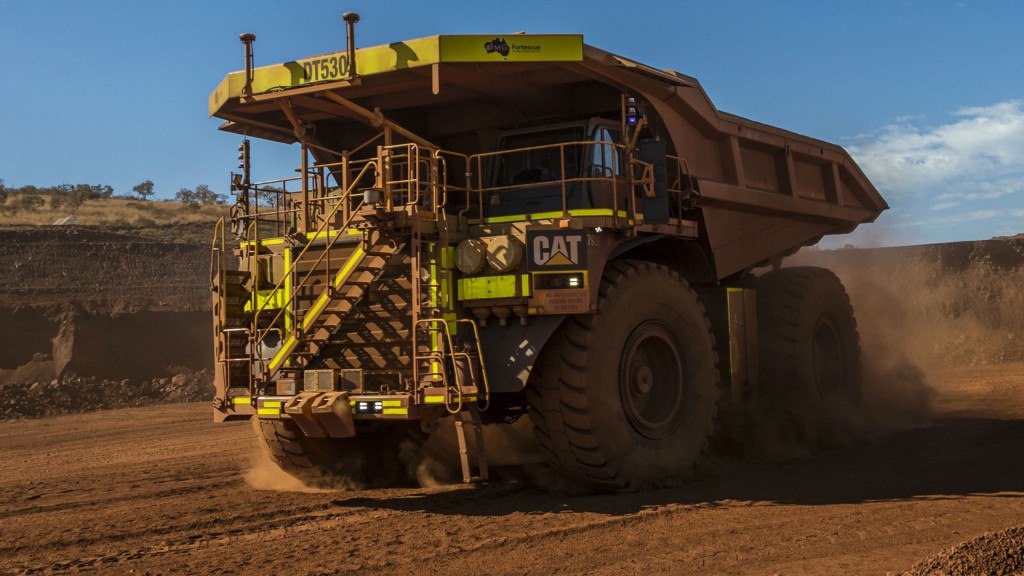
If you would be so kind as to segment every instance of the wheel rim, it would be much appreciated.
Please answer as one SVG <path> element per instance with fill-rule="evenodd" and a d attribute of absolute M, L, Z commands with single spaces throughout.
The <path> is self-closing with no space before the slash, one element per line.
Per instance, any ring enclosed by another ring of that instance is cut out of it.
<path fill-rule="evenodd" d="M 683 405 L 684 386 L 683 365 L 676 340 L 667 326 L 658 321 L 648 321 L 637 327 L 626 341 L 620 363 L 619 382 L 625 415 L 636 431 L 649 439 L 661 439 L 671 435 L 680 422 L 678 417 Z"/>
<path fill-rule="evenodd" d="M 843 389 L 842 379 L 845 372 L 844 360 L 842 352 L 840 335 L 836 326 L 829 318 L 823 317 L 819 321 L 813 333 L 812 348 L 812 359 L 815 382 L 819 395 L 823 398 L 832 398 L 838 395 Z"/>

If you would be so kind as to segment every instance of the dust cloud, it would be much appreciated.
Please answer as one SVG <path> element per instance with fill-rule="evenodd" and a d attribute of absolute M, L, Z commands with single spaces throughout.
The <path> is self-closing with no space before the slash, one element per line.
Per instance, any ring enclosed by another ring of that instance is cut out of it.
<path fill-rule="evenodd" d="M 900 431 L 928 425 L 936 416 L 936 398 L 943 392 L 934 384 L 949 366 L 982 365 L 1023 359 L 1024 349 L 1019 340 L 1024 334 L 1024 312 L 1016 305 L 1024 296 L 1024 257 L 996 240 L 936 246 L 873 249 L 805 250 L 788 260 L 785 264 L 819 266 L 833 270 L 845 285 L 853 306 L 861 342 L 863 386 L 860 402 L 824 406 L 783 390 L 741 414 L 726 414 L 723 440 L 718 443 L 719 453 L 738 454 L 755 461 L 783 461 L 882 437 Z"/>
<path fill-rule="evenodd" d="M 243 474 L 245 482 L 253 489 L 260 490 L 305 493 L 324 492 L 328 490 L 308 486 L 301 481 L 282 470 L 263 449 L 256 447 L 250 454 L 249 468 Z"/>
<path fill-rule="evenodd" d="M 401 442 L 399 449 L 399 459 L 405 468 L 407 477 L 416 482 L 421 488 L 432 488 L 451 484 L 455 482 L 457 477 L 457 463 L 446 462 L 441 451 L 441 447 L 433 447 L 432 442 L 438 444 L 436 431 L 427 441 L 427 445 L 409 441 Z"/>
<path fill-rule="evenodd" d="M 930 372 L 935 369 L 934 351 L 938 341 L 947 336 L 938 333 L 929 316 L 918 312 L 925 298 L 942 298 L 926 289 L 928 267 L 897 261 L 860 260 L 848 258 L 854 251 L 814 251 L 799 253 L 785 264 L 827 267 L 840 277 L 851 299 L 860 337 L 863 381 L 860 398 L 847 401 L 824 403 L 786 383 L 762 382 L 760 396 L 755 405 L 736 409 L 725 406 L 720 437 L 713 443 L 708 460 L 739 458 L 756 462 L 779 462 L 812 457 L 821 452 L 879 438 L 900 431 L 928 425 L 934 417 L 934 402 L 937 392 L 931 383 Z"/>
<path fill-rule="evenodd" d="M 397 462 L 401 465 L 397 470 L 386 465 L 390 458 L 381 457 L 380 461 L 369 462 L 355 454 L 350 453 L 336 469 L 303 481 L 283 471 L 262 448 L 256 447 L 250 457 L 249 467 L 244 474 L 245 481 L 254 489 L 288 492 L 315 492 L 360 490 L 379 485 L 416 485 L 423 488 L 433 488 L 461 484 L 462 475 L 458 444 L 453 420 L 444 418 L 437 430 L 425 438 L 413 435 L 398 444 Z M 521 479 L 534 474 L 528 471 L 541 467 L 542 457 L 533 436 L 529 419 L 524 417 L 512 424 L 483 425 L 484 443 L 492 479 Z M 534 472 L 546 478 L 544 471 Z M 474 472 L 477 463 L 473 461 Z"/>
<path fill-rule="evenodd" d="M 539 468 L 544 460 L 533 434 L 531 421 L 525 415 L 511 424 L 489 424 L 482 427 L 489 472 L 492 478 L 520 478 L 525 475 L 532 475 L 533 468 Z M 462 475 L 459 449 L 454 422 L 445 419 L 439 428 L 431 434 L 422 448 L 422 455 L 411 475 L 424 487 L 432 487 L 462 482 Z M 476 462 L 471 461 L 475 471 Z"/>
<path fill-rule="evenodd" d="M 755 443 L 768 444 L 766 454 L 773 457 L 772 449 L 799 455 L 880 437 L 899 431 L 928 425 L 938 415 L 936 406 L 946 406 L 946 400 L 959 394 L 962 383 L 948 378 L 949 369 L 995 365 L 1024 360 L 1024 306 L 1024 235 L 981 241 L 878 249 L 804 250 L 787 261 L 787 265 L 825 266 L 838 274 L 850 295 L 859 329 L 862 352 L 864 384 L 861 404 L 814 415 L 801 413 L 799 404 L 784 407 L 767 425 L 765 438 L 756 437 L 766 429 L 754 427 Z"/>

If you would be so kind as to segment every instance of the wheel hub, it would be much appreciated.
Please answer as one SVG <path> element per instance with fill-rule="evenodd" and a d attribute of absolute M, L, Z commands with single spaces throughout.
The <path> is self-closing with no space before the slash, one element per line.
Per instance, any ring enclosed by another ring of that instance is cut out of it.
<path fill-rule="evenodd" d="M 651 320 L 637 326 L 626 341 L 620 361 L 619 381 L 624 413 L 636 431 L 649 439 L 662 439 L 672 434 L 679 424 L 684 402 L 684 368 L 678 342 L 669 327 L 660 321 Z"/>
<path fill-rule="evenodd" d="M 646 395 L 651 392 L 653 385 L 653 380 L 654 376 L 651 367 L 645 364 L 638 365 L 633 373 L 630 384 L 632 394 L 637 397 Z"/>

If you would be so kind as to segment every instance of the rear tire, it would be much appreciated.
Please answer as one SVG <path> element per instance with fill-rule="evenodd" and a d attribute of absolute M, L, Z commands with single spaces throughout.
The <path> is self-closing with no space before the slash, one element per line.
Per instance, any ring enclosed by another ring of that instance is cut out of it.
<path fill-rule="evenodd" d="M 847 446 L 854 437 L 862 385 L 862 372 L 859 339 L 850 301 L 839 279 L 830 270 L 803 267 L 782 269 L 765 275 L 757 283 L 762 376 L 759 416 L 768 427 L 759 436 L 759 442 L 769 441 L 774 446 L 785 446 L 787 454 L 808 456 L 820 451 Z"/>
<path fill-rule="evenodd" d="M 549 342 L 535 368 L 537 372 L 526 392 L 536 436 L 553 467 L 570 479 L 597 490 L 627 491 L 665 484 L 686 476 L 707 444 L 714 425 L 719 391 L 719 376 L 714 341 L 705 311 L 686 281 L 668 267 L 641 261 L 612 261 L 600 285 L 598 310 L 596 314 L 570 317 Z"/>
<path fill-rule="evenodd" d="M 838 277 L 826 268 L 796 267 L 777 270 L 761 277 L 757 283 L 758 297 L 759 330 L 762 342 L 761 359 L 765 384 L 773 394 L 788 393 L 797 395 L 816 405 L 834 406 L 859 401 L 862 383 L 862 366 L 858 332 L 850 300 Z"/>
<path fill-rule="evenodd" d="M 282 470 L 309 486 L 319 488 L 366 488 L 404 483 L 415 477 L 415 471 L 424 438 L 415 424 L 392 423 L 372 423 L 368 426 L 357 426 L 357 437 L 340 439 L 306 437 L 296 423 L 289 419 L 264 419 L 253 417 L 253 424 L 262 448 Z"/>

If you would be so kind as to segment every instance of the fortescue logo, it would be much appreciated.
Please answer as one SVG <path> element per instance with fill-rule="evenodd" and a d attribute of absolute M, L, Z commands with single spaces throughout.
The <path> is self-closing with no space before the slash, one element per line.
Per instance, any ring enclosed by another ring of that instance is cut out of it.
<path fill-rule="evenodd" d="M 507 58 L 510 52 L 510 47 L 504 38 L 495 38 L 494 40 L 485 43 L 484 47 L 488 54 L 497 52 L 503 57 Z"/>

